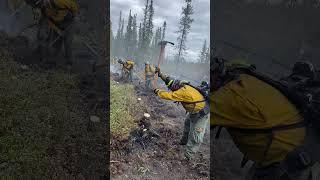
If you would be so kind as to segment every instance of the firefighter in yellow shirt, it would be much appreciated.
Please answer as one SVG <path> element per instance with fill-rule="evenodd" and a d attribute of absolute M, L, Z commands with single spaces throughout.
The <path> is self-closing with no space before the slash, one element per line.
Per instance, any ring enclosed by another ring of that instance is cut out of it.
<path fill-rule="evenodd" d="M 121 78 L 125 80 L 125 81 L 130 80 L 131 83 L 133 80 L 133 70 L 135 63 L 134 61 L 129 59 L 125 61 L 124 61 L 120 59 L 119 58 L 118 63 L 122 65 L 122 76 Z"/>
<path fill-rule="evenodd" d="M 13 13 L 21 7 L 23 6 L 24 0 L 7 0 L 8 8 L 10 9 L 11 13 Z"/>
<path fill-rule="evenodd" d="M 319 169 L 318 164 L 312 165 L 306 153 L 302 148 L 306 135 L 306 128 L 304 123 L 304 119 L 296 108 L 282 93 L 272 86 L 251 74 L 245 72 L 254 71 L 256 67 L 239 62 L 229 63 L 219 58 L 215 58 L 211 71 L 211 83 L 213 86 L 210 99 L 211 109 L 211 118 L 210 123 L 212 127 L 225 127 L 244 156 L 243 163 L 251 159 L 254 163 L 245 180 L 284 179 L 309 180 L 309 175 L 316 179 L 319 179 Z"/>
<path fill-rule="evenodd" d="M 72 53 L 73 29 L 74 20 L 79 11 L 79 8 L 76 0 L 25 0 L 28 4 L 35 8 L 41 9 L 41 18 L 39 24 L 39 30 L 37 35 L 39 43 L 39 50 L 42 58 L 46 56 L 49 52 L 49 50 L 52 46 L 54 49 L 54 54 L 56 55 L 60 52 L 62 45 L 64 45 L 65 55 L 67 65 L 72 65 L 73 57 Z"/>
<path fill-rule="evenodd" d="M 145 63 L 145 86 L 147 89 L 151 89 L 153 88 L 152 85 L 152 80 L 154 80 L 155 72 L 155 67 L 153 67 L 148 61 L 146 62 Z"/>
<path fill-rule="evenodd" d="M 197 89 L 186 82 L 174 79 L 160 72 L 160 68 L 156 68 L 156 73 L 157 71 L 159 77 L 164 81 L 166 85 L 170 90 L 169 92 L 164 90 L 158 89 L 153 90 L 157 96 L 163 99 L 178 102 L 180 102 L 188 114 L 185 120 L 183 135 L 180 142 L 180 145 L 186 145 L 185 150 L 185 158 L 188 160 L 192 159 L 195 153 L 197 153 L 203 140 L 206 128 L 208 124 L 208 118 L 209 108 L 205 98 Z"/>

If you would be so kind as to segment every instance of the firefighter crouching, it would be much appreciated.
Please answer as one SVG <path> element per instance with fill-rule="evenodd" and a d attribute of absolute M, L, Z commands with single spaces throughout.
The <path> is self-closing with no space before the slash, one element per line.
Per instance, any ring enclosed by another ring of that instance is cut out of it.
<path fill-rule="evenodd" d="M 206 128 L 208 124 L 209 105 L 206 100 L 206 97 L 195 87 L 184 81 L 181 81 L 177 79 L 174 79 L 160 72 L 160 68 L 156 68 L 156 72 L 161 79 L 163 80 L 170 91 L 167 91 L 159 89 L 154 89 L 154 93 L 159 97 L 163 99 L 168 100 L 175 101 L 181 103 L 184 108 L 188 114 L 185 120 L 183 135 L 180 142 L 181 145 L 186 145 L 185 150 L 185 158 L 190 161 L 194 155 L 199 151 L 200 146 L 203 141 L 204 136 Z M 208 89 L 208 85 L 205 81 L 202 86 Z"/>
<path fill-rule="evenodd" d="M 56 55 L 61 51 L 62 45 L 64 46 L 65 56 L 67 65 L 71 66 L 73 62 L 72 46 L 73 36 L 73 27 L 75 18 L 79 11 L 79 8 L 76 0 L 25 0 L 28 4 L 35 8 L 41 9 L 41 16 L 39 24 L 39 28 L 37 36 L 39 44 L 38 50 L 39 50 L 41 58 L 42 59 L 52 52 L 49 51 L 52 47 L 54 50 L 54 55 Z"/>
<path fill-rule="evenodd" d="M 132 82 L 133 80 L 133 70 L 135 63 L 133 60 L 128 60 L 124 61 L 120 59 L 119 58 L 118 63 L 122 65 L 122 72 L 121 79 L 122 79 L 126 81 L 130 80 L 128 81 Z"/>
<path fill-rule="evenodd" d="M 280 91 L 264 81 L 252 75 L 255 70 L 255 67 L 239 61 L 233 63 L 229 63 L 221 59 L 215 58 L 213 66 L 211 69 L 211 78 L 213 87 L 210 95 L 211 113 L 210 127 L 222 127 L 226 128 L 236 145 L 243 154 L 242 167 L 249 160 L 253 161 L 254 163 L 245 179 L 250 180 L 303 180 L 320 179 L 320 168 L 318 163 L 314 163 L 312 159 L 303 147 L 306 136 L 306 128 L 304 123 L 304 119 L 297 109 Z"/>
<path fill-rule="evenodd" d="M 145 85 L 146 89 L 153 89 L 152 82 L 155 78 L 155 67 L 153 67 L 148 61 L 146 62 L 145 63 Z"/>

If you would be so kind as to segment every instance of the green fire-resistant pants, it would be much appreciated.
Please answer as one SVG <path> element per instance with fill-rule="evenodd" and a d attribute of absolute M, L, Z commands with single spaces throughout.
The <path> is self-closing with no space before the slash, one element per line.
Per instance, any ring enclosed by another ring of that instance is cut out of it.
<path fill-rule="evenodd" d="M 152 77 L 150 77 L 146 76 L 146 80 L 145 85 L 146 89 L 152 89 L 153 87 L 152 86 L 152 82 L 154 79 L 153 75 Z"/>
<path fill-rule="evenodd" d="M 48 24 L 46 19 L 42 18 L 44 19 L 41 19 L 38 31 L 37 37 L 39 45 L 39 49 L 41 57 L 43 58 L 49 55 L 52 55 L 57 56 L 59 52 L 61 52 L 62 45 L 64 46 L 66 62 L 68 64 L 72 64 L 73 59 L 72 48 L 73 35 L 72 24 L 69 25 L 67 30 L 65 30 L 65 35 L 61 38 L 55 31 L 50 28 Z M 54 50 L 53 55 L 49 50 L 53 48 Z M 50 47 L 50 44 L 52 44 L 52 47 Z"/>
<path fill-rule="evenodd" d="M 244 179 L 247 180 L 320 180 L 320 164 L 318 163 L 316 163 L 311 166 L 304 169 L 298 172 L 295 172 L 295 174 L 289 174 L 289 178 L 287 175 L 280 177 L 277 176 L 277 173 L 275 173 L 272 171 L 271 170 L 269 174 L 267 170 L 266 172 L 266 175 L 262 177 L 258 177 L 255 175 L 256 170 L 256 165 L 254 164 L 248 172 L 248 173 Z"/>
<path fill-rule="evenodd" d="M 189 113 L 185 121 L 185 123 L 183 135 L 182 139 L 183 139 L 187 138 L 187 142 L 185 152 L 185 156 L 190 159 L 191 158 L 192 158 L 194 154 L 198 152 L 201 144 L 203 141 L 204 136 L 205 132 L 208 122 L 208 115 L 201 116 L 198 112 L 198 114 L 191 114 Z"/>
<path fill-rule="evenodd" d="M 123 69 L 122 72 L 122 73 L 121 80 L 122 78 L 125 82 L 129 81 L 132 82 L 133 80 L 133 70 L 128 71 Z"/>
<path fill-rule="evenodd" d="M 128 76 L 130 82 L 134 81 L 133 80 L 133 70 L 130 70 Z"/>

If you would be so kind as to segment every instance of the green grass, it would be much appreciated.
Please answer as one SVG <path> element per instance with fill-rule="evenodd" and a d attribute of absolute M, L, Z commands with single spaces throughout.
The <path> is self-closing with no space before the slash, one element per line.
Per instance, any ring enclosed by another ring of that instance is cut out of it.
<path fill-rule="evenodd" d="M 110 100 L 111 104 L 110 111 L 110 121 L 111 137 L 115 137 L 120 140 L 124 140 L 127 139 L 130 133 L 136 126 L 135 120 L 134 113 L 137 113 L 138 109 L 137 102 L 137 97 L 135 96 L 134 87 L 133 85 L 125 84 L 118 84 L 114 81 L 111 81 L 110 86 L 110 92 L 111 96 Z"/>
<path fill-rule="evenodd" d="M 74 106 L 76 97 L 78 94 L 77 84 L 79 80 L 75 77 L 61 72 L 35 72 L 30 69 L 22 69 L 20 64 L 17 64 L 11 57 L 9 53 L 2 49 L 0 52 L 0 146 L 0 178 L 5 176 L 23 178 L 29 177 L 38 178 L 48 177 L 51 172 L 57 172 L 57 165 L 60 163 L 54 159 L 59 157 L 49 154 L 55 152 L 53 149 L 61 144 L 70 143 L 74 140 L 70 136 L 75 136 L 80 133 L 73 121 L 80 118 Z"/>

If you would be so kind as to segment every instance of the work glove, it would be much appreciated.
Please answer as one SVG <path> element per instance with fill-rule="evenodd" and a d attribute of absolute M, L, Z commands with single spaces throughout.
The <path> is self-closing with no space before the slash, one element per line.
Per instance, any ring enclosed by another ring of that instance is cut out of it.
<path fill-rule="evenodd" d="M 160 73 L 160 68 L 159 67 L 155 67 L 155 73 L 156 73 L 160 74 L 161 72 Z"/>
<path fill-rule="evenodd" d="M 159 89 L 154 89 L 154 93 L 157 95 L 159 94 L 157 93 L 161 90 Z"/>

